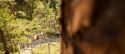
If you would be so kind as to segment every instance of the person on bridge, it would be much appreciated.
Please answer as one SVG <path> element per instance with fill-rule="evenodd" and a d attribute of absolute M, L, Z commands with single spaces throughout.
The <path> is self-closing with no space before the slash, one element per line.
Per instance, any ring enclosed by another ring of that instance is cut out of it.
<path fill-rule="evenodd" d="M 39 40 L 40 36 L 40 34 L 38 33 L 34 35 L 34 39 L 35 41 Z"/>
<path fill-rule="evenodd" d="M 36 33 L 33 38 L 34 38 L 34 44 L 36 44 L 40 43 L 40 34 L 38 33 Z"/>

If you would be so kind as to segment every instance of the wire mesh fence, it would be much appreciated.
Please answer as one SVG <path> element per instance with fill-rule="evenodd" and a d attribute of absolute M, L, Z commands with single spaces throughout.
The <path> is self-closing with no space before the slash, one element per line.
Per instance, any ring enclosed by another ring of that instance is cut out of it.
<path fill-rule="evenodd" d="M 37 54 L 41 52 L 42 54 L 42 51 L 47 50 L 45 53 L 47 54 L 51 54 L 53 52 L 53 49 L 58 49 L 59 52 L 59 46 L 60 38 L 58 37 L 43 37 L 45 38 L 40 38 L 37 40 L 33 40 L 35 39 L 31 38 L 32 41 L 26 44 L 19 43 L 18 45 L 18 49 L 20 54 Z M 39 52 L 35 52 L 35 49 L 40 49 Z M 45 48 L 46 47 L 48 48 Z M 51 51 L 52 49 L 52 52 Z M 56 50 L 56 52 L 57 52 L 57 51 Z"/>

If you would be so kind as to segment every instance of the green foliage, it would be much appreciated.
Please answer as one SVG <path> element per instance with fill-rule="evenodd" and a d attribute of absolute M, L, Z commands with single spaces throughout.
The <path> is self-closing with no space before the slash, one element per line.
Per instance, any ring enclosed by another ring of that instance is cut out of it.
<path fill-rule="evenodd" d="M 47 45 L 41 46 L 41 47 L 34 50 L 33 49 L 34 54 L 49 54 L 48 51 L 49 53 L 48 48 L 48 43 Z M 61 45 L 57 44 L 50 44 L 50 53 L 53 54 L 59 54 L 59 46 Z"/>
<path fill-rule="evenodd" d="M 58 31 L 58 18 L 59 10 L 58 8 L 59 4 L 57 0 L 51 1 L 50 2 L 50 3 L 45 0 L 22 0 L 8 1 L 6 0 L 6 2 L 0 2 L 0 29 L 1 27 L 3 31 L 8 43 L 9 43 L 8 46 L 11 50 L 12 49 L 20 42 L 24 43 L 22 44 L 27 44 L 27 37 L 33 37 L 34 34 L 42 31 L 44 34 L 44 35 L 49 37 L 53 35 L 51 34 L 54 33 Z M 1 41 L 2 41 L 0 38 L 0 51 L 2 50 L 1 45 L 2 47 Z M 31 42 L 31 39 L 28 39 L 28 42 Z M 13 41 L 14 39 L 14 43 Z"/>

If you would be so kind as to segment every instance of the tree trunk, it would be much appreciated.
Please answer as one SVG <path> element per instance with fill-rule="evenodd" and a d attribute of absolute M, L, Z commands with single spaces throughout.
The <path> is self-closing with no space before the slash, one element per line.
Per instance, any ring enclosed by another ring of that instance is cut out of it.
<path fill-rule="evenodd" d="M 9 4 L 10 10 L 15 17 L 16 15 L 14 12 L 14 8 L 9 1 L 8 3 L 7 1 L 8 6 Z"/>
<path fill-rule="evenodd" d="M 5 52 L 5 54 L 10 54 L 7 46 L 7 42 L 3 32 L 0 27 L 0 32 L 1 40 L 2 40 Z"/>
<path fill-rule="evenodd" d="M 125 5 L 125 0 L 62 0 L 61 3 L 61 18 L 58 20 L 60 20 L 61 36 L 61 54 L 125 54 L 125 14 L 125 6 L 122 5 Z"/>

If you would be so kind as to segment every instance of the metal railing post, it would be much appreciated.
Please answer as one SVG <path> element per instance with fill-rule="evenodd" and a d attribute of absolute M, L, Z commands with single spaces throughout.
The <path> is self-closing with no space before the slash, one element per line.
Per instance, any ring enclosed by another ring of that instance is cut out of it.
<path fill-rule="evenodd" d="M 50 54 L 50 42 L 48 42 L 48 54 Z"/>

